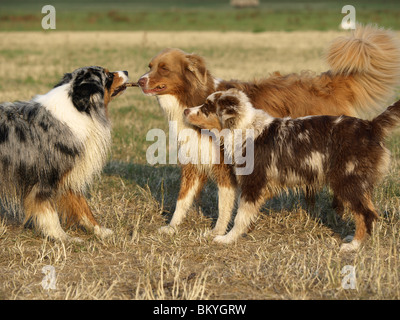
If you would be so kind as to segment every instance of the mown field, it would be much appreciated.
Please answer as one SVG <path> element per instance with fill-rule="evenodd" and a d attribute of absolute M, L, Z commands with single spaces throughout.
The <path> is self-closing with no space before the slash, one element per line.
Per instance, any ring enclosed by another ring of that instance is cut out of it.
<path fill-rule="evenodd" d="M 217 212 L 216 186 L 210 182 L 203 192 L 201 202 L 191 210 L 185 222 L 175 235 L 158 234 L 157 230 L 167 222 L 174 210 L 179 187 L 179 167 L 172 165 L 149 166 L 146 161 L 146 150 L 153 142 L 146 141 L 146 133 L 154 127 L 168 131 L 168 124 L 155 99 L 143 96 L 137 88 L 131 88 L 109 106 L 113 126 L 113 147 L 107 166 L 88 194 L 89 202 L 101 224 L 114 230 L 115 236 L 106 240 L 101 240 L 81 230 L 69 229 L 68 233 L 85 239 L 83 244 L 47 242 L 36 232 L 3 215 L 0 221 L 0 299 L 400 299 L 400 200 L 400 134 L 394 134 L 387 143 L 394 154 L 390 173 L 376 190 L 374 200 L 381 215 L 372 236 L 358 253 L 343 256 L 338 253 L 343 237 L 354 232 L 354 224 L 350 214 L 339 220 L 330 208 L 330 192 L 324 189 L 318 197 L 315 212 L 307 212 L 301 195 L 284 195 L 268 202 L 257 220 L 254 230 L 236 244 L 229 246 L 216 245 L 202 234 L 215 223 Z M 0 101 L 26 100 L 39 93 L 45 93 L 67 72 L 86 65 L 100 65 L 113 70 L 128 70 L 132 81 L 147 71 L 148 60 L 165 47 L 177 47 L 204 55 L 213 74 L 222 78 L 239 78 L 245 80 L 266 76 L 272 71 L 295 72 L 307 69 L 319 72 L 327 70 L 321 56 L 330 41 L 341 32 L 269 32 L 265 33 L 219 32 L 9 32 L 0 34 Z M 348 264 L 356 270 L 356 289 L 344 289 L 341 284 L 344 276 L 340 272 Z M 44 291 L 42 267 L 52 265 L 56 273 L 56 288 Z"/>

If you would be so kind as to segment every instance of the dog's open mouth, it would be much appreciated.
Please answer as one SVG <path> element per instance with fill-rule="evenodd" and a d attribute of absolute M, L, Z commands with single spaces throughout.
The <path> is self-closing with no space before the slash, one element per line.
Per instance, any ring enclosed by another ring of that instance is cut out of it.
<path fill-rule="evenodd" d="M 114 97 L 123 92 L 127 87 L 127 85 L 125 84 L 122 85 L 116 88 L 112 94 L 112 97 Z"/>
<path fill-rule="evenodd" d="M 151 89 L 147 89 L 143 88 L 142 89 L 145 94 L 156 93 L 157 93 L 161 92 L 167 89 L 166 85 L 162 84 L 164 85 L 159 85 Z"/>

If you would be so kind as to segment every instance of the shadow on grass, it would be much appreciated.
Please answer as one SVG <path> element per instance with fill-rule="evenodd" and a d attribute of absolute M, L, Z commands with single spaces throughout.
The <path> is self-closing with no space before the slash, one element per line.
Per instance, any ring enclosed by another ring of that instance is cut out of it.
<path fill-rule="evenodd" d="M 177 199 L 179 194 L 181 171 L 180 167 L 176 165 L 154 165 L 129 163 L 117 161 L 110 161 L 104 169 L 104 175 L 114 176 L 116 175 L 129 182 L 135 184 L 144 189 L 149 189 L 154 199 L 162 205 L 162 213 L 165 217 L 166 221 L 170 220 L 175 209 Z M 196 202 L 197 209 L 206 216 L 216 220 L 217 216 L 218 201 L 216 185 L 210 180 L 206 185 L 202 192 L 200 200 Z"/>
<path fill-rule="evenodd" d="M 158 165 L 154 166 L 146 164 L 138 164 L 115 161 L 110 161 L 104 169 L 104 175 L 117 176 L 144 189 L 149 189 L 153 198 L 162 205 L 162 213 L 167 223 L 171 219 L 175 208 L 180 186 L 180 167 L 176 165 Z M 261 213 L 265 215 L 273 215 L 278 214 L 283 211 L 303 210 L 313 218 L 323 225 L 333 230 L 333 232 L 338 233 L 343 237 L 348 234 L 348 224 L 337 216 L 331 205 L 331 195 L 327 189 L 323 189 L 318 195 L 317 193 L 315 208 L 310 208 L 307 204 L 303 194 L 292 192 L 280 195 L 266 202 L 262 208 Z M 212 227 L 214 226 L 218 217 L 218 189 L 214 182 L 209 181 L 203 190 L 199 201 L 195 204 L 199 212 L 212 220 Z M 235 210 L 229 227 L 232 227 L 234 218 L 236 214 Z"/>

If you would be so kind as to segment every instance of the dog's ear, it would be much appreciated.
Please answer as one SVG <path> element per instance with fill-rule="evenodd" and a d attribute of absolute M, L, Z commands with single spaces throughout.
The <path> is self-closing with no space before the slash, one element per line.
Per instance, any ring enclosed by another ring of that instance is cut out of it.
<path fill-rule="evenodd" d="M 72 74 L 70 73 L 66 73 L 60 81 L 60 82 L 56 84 L 53 88 L 55 88 L 68 83 L 70 82 L 72 78 Z"/>
<path fill-rule="evenodd" d="M 205 84 L 207 81 L 207 71 L 204 59 L 201 57 L 195 54 L 187 54 L 186 57 L 188 62 L 187 69 L 195 75 L 195 76 L 201 84 Z"/>
<path fill-rule="evenodd" d="M 235 109 L 240 103 L 239 99 L 235 96 L 231 95 L 226 95 L 219 97 L 219 99 L 217 101 L 218 105 L 222 108 L 220 109 Z"/>
<path fill-rule="evenodd" d="M 221 122 L 223 128 L 229 128 L 233 127 L 236 121 L 235 119 L 236 115 L 236 106 L 238 106 L 239 102 L 239 100 L 234 96 L 228 95 L 224 95 L 219 97 L 216 101 L 217 107 L 217 114 Z"/>
<path fill-rule="evenodd" d="M 100 78 L 93 76 L 88 75 L 86 71 L 86 74 L 78 75 L 74 82 L 72 89 L 71 98 L 74 105 L 79 111 L 89 113 L 92 108 L 96 108 L 103 102 L 104 94 L 104 89 Z"/>

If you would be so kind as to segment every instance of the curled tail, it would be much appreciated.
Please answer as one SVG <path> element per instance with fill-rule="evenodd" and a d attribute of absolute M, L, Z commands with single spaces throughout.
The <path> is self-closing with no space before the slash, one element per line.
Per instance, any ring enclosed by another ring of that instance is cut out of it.
<path fill-rule="evenodd" d="M 332 75 L 337 76 L 342 76 L 345 87 L 349 88 L 351 93 L 348 99 L 351 105 L 351 110 L 354 110 L 357 115 L 369 117 L 378 113 L 382 112 L 381 105 L 387 105 L 387 102 L 393 99 L 396 88 L 400 85 L 400 45 L 399 41 L 394 33 L 388 30 L 371 25 L 363 26 L 358 24 L 355 29 L 350 35 L 338 38 L 333 41 L 326 55 L 326 61 L 330 66 Z"/>
<path fill-rule="evenodd" d="M 375 132 L 380 135 L 384 137 L 388 136 L 391 131 L 400 125 L 400 100 L 390 106 L 382 113 L 371 121 Z"/>

